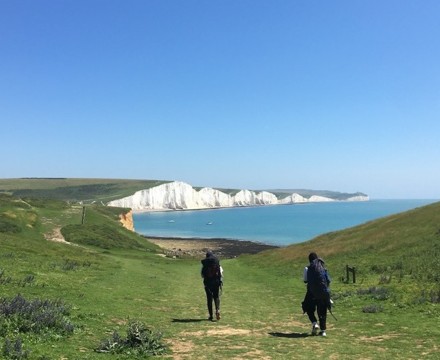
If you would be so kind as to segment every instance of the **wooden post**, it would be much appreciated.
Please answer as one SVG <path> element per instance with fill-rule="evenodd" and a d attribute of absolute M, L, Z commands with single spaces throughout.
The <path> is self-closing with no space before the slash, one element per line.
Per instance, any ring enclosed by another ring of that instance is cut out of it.
<path fill-rule="evenodd" d="M 84 206 L 83 205 L 82 219 L 81 224 L 84 224 L 85 220 L 86 207 Z"/>
<path fill-rule="evenodd" d="M 346 265 L 346 269 L 347 283 L 349 282 L 350 274 L 351 272 L 353 275 L 353 283 L 356 283 L 356 276 L 355 267 L 351 267 L 348 265 Z"/>

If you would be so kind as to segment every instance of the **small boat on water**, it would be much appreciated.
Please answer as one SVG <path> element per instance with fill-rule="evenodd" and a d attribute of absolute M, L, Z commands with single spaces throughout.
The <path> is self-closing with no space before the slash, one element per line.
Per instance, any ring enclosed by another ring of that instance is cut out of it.
<path fill-rule="evenodd" d="M 205 224 L 207 225 L 212 225 L 213 223 L 214 222 L 210 221 Z"/>

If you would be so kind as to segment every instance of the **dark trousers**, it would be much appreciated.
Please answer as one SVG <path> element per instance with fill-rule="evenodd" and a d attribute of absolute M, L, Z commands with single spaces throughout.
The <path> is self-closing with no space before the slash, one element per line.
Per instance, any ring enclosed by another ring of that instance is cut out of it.
<path fill-rule="evenodd" d="M 205 290 L 207 301 L 207 305 L 210 318 L 214 317 L 213 316 L 213 305 L 212 303 L 214 302 L 216 313 L 220 311 L 219 285 L 216 283 L 205 283 Z"/>
<path fill-rule="evenodd" d="M 304 301 L 305 305 L 305 309 L 310 321 L 313 323 L 319 321 L 319 326 L 322 331 L 326 330 L 327 306 L 327 299 L 314 299 L 313 295 L 308 291 L 306 294 Z M 317 312 L 318 320 L 315 315 L 315 312 Z"/>

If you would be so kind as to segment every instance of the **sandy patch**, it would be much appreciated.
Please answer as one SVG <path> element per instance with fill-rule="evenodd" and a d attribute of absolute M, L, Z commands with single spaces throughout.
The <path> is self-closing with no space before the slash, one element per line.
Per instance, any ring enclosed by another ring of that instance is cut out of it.
<path fill-rule="evenodd" d="M 360 337 L 358 338 L 362 341 L 373 342 L 381 342 L 385 340 L 388 340 L 393 338 L 398 337 L 398 334 L 392 333 L 389 334 L 377 336 L 369 336 L 371 337 L 365 336 Z"/>
<path fill-rule="evenodd" d="M 251 330 L 243 329 L 239 329 L 228 327 L 218 327 L 220 328 L 205 330 L 201 330 L 194 332 L 189 332 L 183 333 L 180 335 L 187 336 L 193 336 L 197 337 L 206 336 L 217 336 L 224 337 L 222 336 L 241 335 L 247 335 L 251 334 Z"/>
<path fill-rule="evenodd" d="M 190 340 L 169 340 L 171 341 L 167 341 L 167 343 L 170 348 L 172 352 L 172 358 L 176 360 L 180 360 L 190 358 L 193 351 L 195 347 L 194 343 Z"/>
<path fill-rule="evenodd" d="M 61 243 L 70 244 L 72 243 L 67 242 L 63 236 L 61 232 L 61 228 L 57 227 L 58 228 L 54 228 L 52 232 L 46 233 L 44 235 L 45 239 L 49 241 L 59 242 Z"/>
<path fill-rule="evenodd" d="M 242 355 L 245 357 L 240 357 L 234 358 L 238 360 L 241 359 L 252 359 L 267 360 L 271 360 L 272 358 L 272 357 L 265 355 L 264 352 L 263 352 L 259 350 L 253 350 Z"/>

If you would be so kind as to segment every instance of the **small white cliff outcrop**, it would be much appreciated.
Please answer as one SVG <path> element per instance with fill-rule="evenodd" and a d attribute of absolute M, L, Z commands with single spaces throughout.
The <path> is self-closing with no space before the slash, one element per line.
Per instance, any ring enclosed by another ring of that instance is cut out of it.
<path fill-rule="evenodd" d="M 312 196 L 308 199 L 298 194 L 294 193 L 279 200 L 276 195 L 266 191 L 256 192 L 248 190 L 241 190 L 234 195 L 227 194 L 219 190 L 205 187 L 198 191 L 187 183 L 175 181 L 147 189 L 139 191 L 132 195 L 127 197 L 109 202 L 108 205 L 112 206 L 130 208 L 134 211 L 169 210 L 200 209 L 264 205 L 289 204 L 296 203 L 334 201 L 334 199 L 316 195 Z M 363 201 L 370 200 L 366 196 L 357 196 L 348 199 L 351 201 Z"/>

